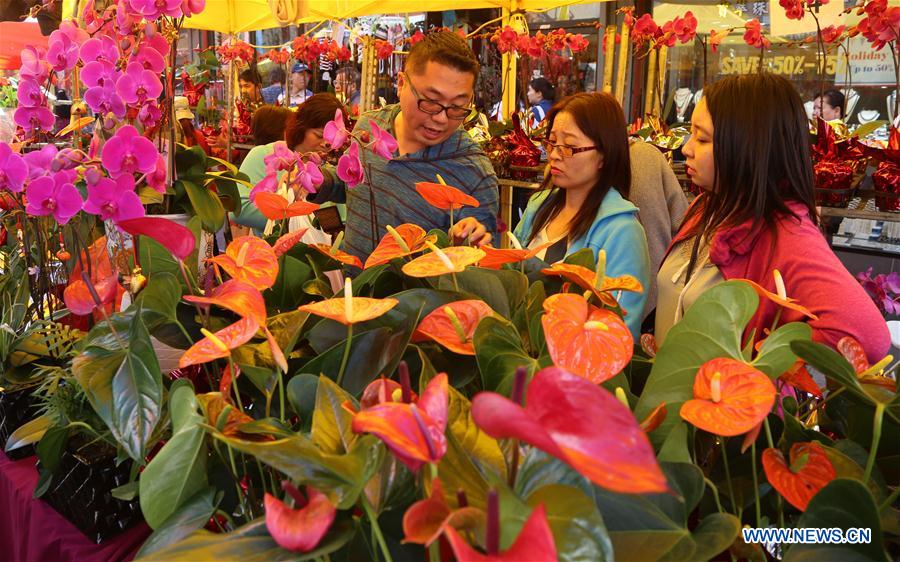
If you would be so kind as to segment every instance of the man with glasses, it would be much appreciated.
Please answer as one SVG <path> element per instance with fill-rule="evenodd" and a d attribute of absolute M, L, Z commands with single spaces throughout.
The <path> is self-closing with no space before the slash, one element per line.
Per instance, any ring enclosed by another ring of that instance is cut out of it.
<path fill-rule="evenodd" d="M 486 245 L 495 236 L 498 207 L 498 184 L 491 163 L 481 149 L 460 126 L 472 110 L 475 82 L 479 72 L 479 64 L 464 39 L 453 32 L 436 32 L 428 35 L 412 47 L 398 81 L 399 103 L 363 115 L 355 129 L 370 132 L 372 121 L 398 140 L 399 150 L 389 162 L 367 150 L 361 152 L 366 180 L 349 190 L 333 173 L 326 173 L 324 182 L 315 198 L 315 202 L 334 201 L 347 203 L 347 220 L 343 249 L 365 260 L 387 231 L 385 227 L 408 223 L 416 224 L 427 231 L 436 228 L 446 231 L 450 226 L 449 213 L 432 207 L 415 190 L 416 182 L 437 182 L 438 174 L 449 184 L 469 194 L 479 201 L 479 207 L 465 207 L 454 212 L 455 223 L 451 234 L 455 244 Z"/>

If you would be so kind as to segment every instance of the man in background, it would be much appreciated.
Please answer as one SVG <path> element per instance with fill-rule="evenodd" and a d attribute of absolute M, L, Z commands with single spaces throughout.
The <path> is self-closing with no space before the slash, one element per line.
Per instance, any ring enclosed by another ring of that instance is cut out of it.
<path fill-rule="evenodd" d="M 276 66 L 271 71 L 269 74 L 270 85 L 262 89 L 262 95 L 266 104 L 273 105 L 277 103 L 281 97 L 283 100 L 285 73 L 280 67 Z"/>

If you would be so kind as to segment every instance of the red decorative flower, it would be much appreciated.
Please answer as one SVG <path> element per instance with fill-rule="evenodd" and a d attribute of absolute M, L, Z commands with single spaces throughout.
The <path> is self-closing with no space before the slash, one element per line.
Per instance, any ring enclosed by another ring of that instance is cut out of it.
<path fill-rule="evenodd" d="M 749 21 L 745 25 L 745 32 L 743 38 L 747 44 L 753 47 L 761 49 L 765 49 L 770 47 L 770 41 L 762 35 L 762 27 L 759 19 L 754 19 Z"/>
<path fill-rule="evenodd" d="M 308 500 L 291 484 L 287 483 L 283 486 L 295 499 L 296 508 L 290 508 L 282 501 L 267 493 L 264 496 L 265 516 L 266 526 L 271 536 L 281 547 L 294 552 L 308 552 L 314 549 L 325 535 L 335 519 L 336 508 L 328 499 L 326 495 L 309 486 L 306 487 Z"/>
<path fill-rule="evenodd" d="M 766 449 L 762 455 L 762 463 L 766 477 L 772 486 L 797 509 L 804 512 L 810 500 L 836 476 L 836 471 L 821 445 L 816 441 L 806 443 L 795 443 L 790 449 L 790 466 L 786 461 L 783 453 L 775 448 Z"/>

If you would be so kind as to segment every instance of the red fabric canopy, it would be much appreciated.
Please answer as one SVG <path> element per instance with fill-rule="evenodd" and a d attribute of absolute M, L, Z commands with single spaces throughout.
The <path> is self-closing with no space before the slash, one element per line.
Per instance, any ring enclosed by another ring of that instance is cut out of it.
<path fill-rule="evenodd" d="M 48 42 L 48 38 L 41 34 L 39 24 L 35 22 L 0 22 L 0 70 L 13 70 L 21 67 L 20 51 L 28 45 L 46 47 Z"/>

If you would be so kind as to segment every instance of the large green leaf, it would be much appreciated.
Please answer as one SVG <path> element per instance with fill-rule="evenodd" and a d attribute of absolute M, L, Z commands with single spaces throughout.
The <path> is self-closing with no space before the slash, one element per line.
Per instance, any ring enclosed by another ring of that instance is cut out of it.
<path fill-rule="evenodd" d="M 183 284 L 181 271 L 177 261 L 168 250 L 150 237 L 138 236 L 138 243 L 141 267 L 144 275 L 151 279 L 161 273 L 170 273 L 178 279 L 180 284 Z M 192 219 L 188 221 L 187 226 L 195 235 L 195 249 L 184 261 L 185 266 L 192 274 L 196 276 L 200 241 L 200 222 Z"/>
<path fill-rule="evenodd" d="M 188 148 L 176 150 L 175 157 L 175 165 L 178 178 L 191 178 L 198 180 L 206 173 L 208 164 L 206 154 L 202 147 L 196 146 Z"/>
<path fill-rule="evenodd" d="M 549 357 L 540 361 L 529 356 L 517 330 L 509 321 L 496 317 L 487 317 L 480 322 L 473 336 L 476 357 L 484 388 L 503 394 L 508 395 L 511 391 L 516 369 L 521 366 L 526 367 L 529 375 L 533 375 L 540 368 L 549 364 Z"/>
<path fill-rule="evenodd" d="M 296 562 L 319 559 L 338 550 L 349 541 L 354 533 L 354 525 L 347 519 L 337 520 L 322 539 L 315 549 L 306 553 L 291 552 L 280 547 L 268 533 L 264 519 L 260 518 L 230 533 L 219 534 L 203 530 L 194 532 L 185 539 L 162 549 L 151 553 L 145 560 L 164 560 L 170 562 L 220 562 L 228 560 L 239 560 L 243 562 Z"/>
<path fill-rule="evenodd" d="M 169 395 L 169 404 L 173 435 L 146 467 L 140 477 L 140 499 L 141 509 L 147 522 L 152 528 L 157 529 L 190 498 L 207 486 L 207 475 L 206 471 L 207 449 L 205 442 L 204 417 L 197 413 L 198 405 L 193 389 L 179 379 L 173 386 Z"/>
<path fill-rule="evenodd" d="M 137 300 L 150 329 L 154 328 L 158 325 L 165 322 L 177 322 L 177 307 L 182 295 L 182 285 L 178 278 L 172 273 L 166 272 L 161 272 L 150 277 L 145 288 L 140 293 Z"/>
<path fill-rule="evenodd" d="M 704 292 L 686 312 L 683 319 L 668 332 L 664 343 L 657 353 L 650 375 L 635 410 L 635 418 L 644 419 L 660 402 L 665 402 L 669 412 L 678 412 L 685 401 L 692 398 L 694 378 L 701 365 L 714 358 L 727 357 L 742 360 L 741 340 L 744 329 L 758 307 L 758 296 L 748 284 L 740 281 L 730 281 L 718 285 Z M 650 434 L 651 441 L 657 446 L 663 443 L 674 425 L 680 418 L 676 415 L 669 415 L 659 427 Z"/>
<path fill-rule="evenodd" d="M 712 513 L 702 519 L 696 529 L 692 532 L 691 537 L 694 547 L 692 559 L 697 560 L 711 560 L 727 549 L 737 538 L 741 528 L 741 522 L 737 517 L 729 513 Z"/>
<path fill-rule="evenodd" d="M 274 285 L 270 291 L 266 291 L 265 297 L 268 305 L 282 311 L 294 310 L 304 299 L 303 285 L 314 276 L 313 270 L 306 264 L 290 255 L 285 255 L 281 258 L 278 274 Z"/>
<path fill-rule="evenodd" d="M 177 543 L 205 525 L 216 510 L 216 490 L 210 486 L 199 491 L 191 497 L 176 511 L 169 517 L 148 537 L 135 557 L 139 559 L 150 555 L 170 545 Z"/>
<path fill-rule="evenodd" d="M 9 437 L 5 445 L 5 451 L 10 452 L 23 447 L 37 443 L 43 438 L 50 426 L 51 420 L 47 415 L 42 415 L 27 422 L 15 430 Z"/>
<path fill-rule="evenodd" d="M 611 541 L 602 517 L 593 501 L 578 488 L 557 484 L 551 484 L 538 489 L 527 498 L 528 507 L 535 508 L 539 505 L 544 505 L 547 513 L 547 517 L 557 548 L 559 560 L 566 562 L 597 562 L 616 560 Z"/>
<path fill-rule="evenodd" d="M 690 432 L 690 428 L 683 420 L 679 419 L 672 428 L 669 434 L 663 443 L 657 456 L 660 462 L 681 462 L 688 463 L 692 462 L 688 445 L 688 437 Z"/>
<path fill-rule="evenodd" d="M 123 361 L 112 378 L 111 385 L 113 412 L 111 430 L 113 435 L 130 457 L 139 463 L 143 462 L 145 451 L 162 411 L 162 377 L 157 358 L 150 341 L 150 337 L 139 311 L 135 316 L 128 337 L 128 348 Z"/>
<path fill-rule="evenodd" d="M 528 289 L 528 280 L 521 272 L 505 269 L 494 270 L 479 268 L 468 268 L 464 271 L 456 274 L 457 283 L 460 291 L 477 297 L 486 302 L 496 312 L 506 318 L 510 318 L 513 312 L 524 302 Z M 441 276 L 438 281 L 438 287 L 443 290 L 454 290 L 452 279 L 447 276 Z"/>
<path fill-rule="evenodd" d="M 839 478 L 832 481 L 812 498 L 797 524 L 797 528 L 817 528 L 834 529 L 867 528 L 871 530 L 871 542 L 866 544 L 845 544 L 838 548 L 828 544 L 797 544 L 788 549 L 784 559 L 787 562 L 814 560 L 818 562 L 844 561 L 854 559 L 876 561 L 885 561 L 889 560 L 885 550 L 878 509 L 872 496 L 861 482 L 854 480 Z"/>
<path fill-rule="evenodd" d="M 773 381 L 786 371 L 795 363 L 797 358 L 791 347 L 792 342 L 799 341 L 809 341 L 811 337 L 811 328 L 807 323 L 794 322 L 779 327 L 768 337 L 764 340 L 759 353 L 752 363 L 755 367 L 768 375 Z"/>
<path fill-rule="evenodd" d="M 551 484 L 560 484 L 578 488 L 588 496 L 593 497 L 593 487 L 587 479 L 564 462 L 534 447 L 529 447 L 519 467 L 515 484 L 515 492 L 522 497 L 527 497 L 539 488 Z"/>
<path fill-rule="evenodd" d="M 193 208 L 194 212 L 200 219 L 203 225 L 204 229 L 210 232 L 218 232 L 224 224 L 225 218 L 225 210 L 221 201 L 211 190 L 193 181 L 186 179 L 179 180 L 184 187 Z"/>
<path fill-rule="evenodd" d="M 309 316 L 308 312 L 296 310 L 269 317 L 267 321 L 267 326 L 281 349 L 286 356 L 291 353 Z"/>
<path fill-rule="evenodd" d="M 689 531 L 669 518 L 647 497 L 639 495 L 618 494 L 595 486 L 595 499 L 612 541 L 616 560 L 625 562 L 634 561 L 640 562 L 661 559 L 681 541 L 689 535 Z"/>
<path fill-rule="evenodd" d="M 286 388 L 287 396 L 291 407 L 300 418 L 301 422 L 308 428 L 311 424 L 311 420 L 314 415 L 317 398 L 317 392 L 319 376 L 306 373 L 301 373 L 292 377 L 288 383 Z"/>
<path fill-rule="evenodd" d="M 327 494 L 333 503 L 340 509 L 347 509 L 356 502 L 364 486 L 383 462 L 384 448 L 379 440 L 373 436 L 364 436 L 358 439 L 350 451 L 341 455 L 329 454 L 321 450 L 309 439 L 301 435 L 274 441 L 257 442 L 228 437 L 216 431 L 211 431 L 215 438 L 233 448 L 256 457 L 261 461 L 286 474 L 294 481 L 307 483 Z"/>
<path fill-rule="evenodd" d="M 343 402 L 347 401 L 354 402 L 353 397 L 329 378 L 325 376 L 320 376 L 316 396 L 316 404 L 313 415 L 311 438 L 313 442 L 323 451 L 330 454 L 344 454 L 351 450 L 359 436 L 352 431 L 353 415 L 342 407 Z"/>

